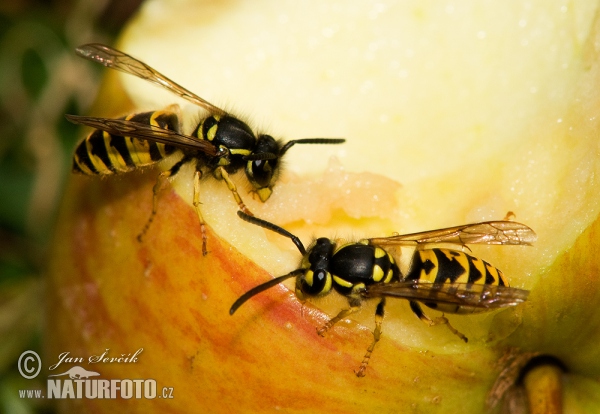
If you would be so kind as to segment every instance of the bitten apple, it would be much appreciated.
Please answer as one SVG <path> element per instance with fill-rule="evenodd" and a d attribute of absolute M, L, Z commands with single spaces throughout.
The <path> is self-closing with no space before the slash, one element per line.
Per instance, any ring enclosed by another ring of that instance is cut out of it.
<path fill-rule="evenodd" d="M 502 269 L 513 286 L 532 291 L 528 302 L 514 309 L 473 316 L 449 316 L 453 326 L 470 338 L 466 345 L 443 327 L 428 327 L 415 318 L 404 301 L 389 301 L 381 340 L 376 347 L 365 379 L 353 374 L 372 338 L 374 307 L 368 304 L 353 318 L 342 321 L 322 339 L 315 331 L 346 302 L 336 297 L 314 303 L 299 303 L 287 284 L 258 295 L 231 317 L 228 311 L 234 300 L 253 286 L 297 268 L 300 257 L 291 242 L 237 219 L 235 204 L 225 184 L 209 177 L 201 183 L 202 211 L 208 225 L 208 255 L 203 258 L 198 220 L 192 205 L 192 172 L 186 168 L 160 190 L 157 215 L 142 244 L 135 239 L 152 210 L 152 189 L 158 169 L 103 179 L 73 176 L 64 199 L 49 268 L 47 359 L 66 351 L 84 356 L 142 351 L 136 363 L 84 365 L 106 379 L 151 378 L 171 391 L 173 398 L 61 400 L 65 411 L 272 412 L 481 412 L 498 406 L 530 357 L 548 354 L 567 369 L 563 403 L 568 412 L 590 412 L 598 409 L 600 314 L 597 310 L 598 216 L 600 209 L 598 142 L 598 16 L 596 1 L 551 5 L 545 2 L 430 4 L 416 2 L 276 1 L 231 2 L 154 0 L 146 2 L 116 45 L 211 102 L 282 139 L 313 137 L 345 137 L 344 146 L 295 148 L 286 155 L 284 172 L 266 204 L 252 198 L 242 173 L 233 177 L 251 212 L 296 233 L 307 245 L 313 236 L 360 238 L 411 232 L 503 217 L 510 211 L 539 234 L 535 247 L 476 246 L 472 252 Z M 181 103 L 187 130 L 198 118 L 197 111 L 166 92 L 131 76 L 111 74 L 93 115 L 109 117 Z M 117 105 L 126 93 L 132 107 Z"/>

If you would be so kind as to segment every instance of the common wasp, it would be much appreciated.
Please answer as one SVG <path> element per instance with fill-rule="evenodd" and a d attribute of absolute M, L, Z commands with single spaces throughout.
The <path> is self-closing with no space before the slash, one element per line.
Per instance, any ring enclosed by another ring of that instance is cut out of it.
<path fill-rule="evenodd" d="M 133 114 L 119 119 L 66 115 L 68 121 L 89 126 L 96 130 L 79 143 L 74 153 L 73 172 L 89 175 L 108 175 L 125 173 L 155 164 L 178 152 L 181 158 L 168 170 L 160 173 L 153 191 L 153 208 L 150 217 L 138 237 L 140 241 L 152 222 L 157 212 L 157 200 L 161 179 L 174 176 L 184 164 L 191 164 L 195 167 L 193 203 L 201 225 L 203 254 L 207 255 L 205 224 L 200 208 L 200 179 L 207 172 L 226 183 L 241 211 L 248 215 L 252 214 L 242 200 L 230 175 L 244 168 L 247 179 L 263 203 L 269 198 L 279 175 L 279 160 L 294 144 L 340 144 L 346 140 L 335 138 L 314 138 L 291 140 L 284 144 L 267 134 L 255 134 L 246 123 L 205 100 L 171 80 L 140 60 L 113 48 L 100 44 L 88 44 L 75 49 L 78 55 L 107 67 L 130 74 L 164 88 L 205 110 L 209 114 L 200 120 L 194 131 L 189 135 L 183 133 L 176 105 L 169 109 Z"/>
<path fill-rule="evenodd" d="M 416 233 L 366 239 L 356 242 L 341 244 L 329 238 L 319 238 L 306 249 L 298 237 L 274 224 L 238 211 L 238 215 L 246 221 L 277 233 L 291 239 L 302 255 L 301 265 L 298 269 L 257 286 L 242 295 L 230 308 L 231 315 L 250 298 L 290 278 L 296 277 L 295 294 L 301 301 L 306 297 L 323 296 L 335 291 L 348 299 L 349 308 L 342 310 L 316 331 L 322 336 L 339 321 L 358 311 L 365 300 L 375 298 L 379 300 L 376 308 L 374 337 L 355 375 L 360 377 L 364 375 L 376 343 L 380 340 L 386 297 L 406 299 L 413 313 L 421 320 L 431 326 L 443 324 L 464 341 L 468 341 L 467 337 L 452 326 L 444 315 L 432 319 L 424 313 L 421 304 L 444 313 L 457 314 L 479 313 L 517 305 L 527 299 L 529 291 L 510 287 L 501 271 L 487 262 L 461 251 L 469 244 L 510 245 L 530 245 L 538 238 L 532 229 L 523 224 L 507 220 L 481 222 Z M 407 273 L 403 275 L 391 251 L 399 247 L 415 247 Z M 452 248 L 434 247 L 449 244 Z"/>

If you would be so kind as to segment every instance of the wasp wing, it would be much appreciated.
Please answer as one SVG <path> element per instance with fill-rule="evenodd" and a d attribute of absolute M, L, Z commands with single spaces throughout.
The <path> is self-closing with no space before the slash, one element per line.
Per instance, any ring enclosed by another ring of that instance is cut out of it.
<path fill-rule="evenodd" d="M 198 96 L 192 92 L 171 80 L 148 65 L 133 57 L 118 50 L 102 44 L 95 43 L 93 44 L 87 44 L 76 48 L 76 53 L 80 56 L 87 59 L 101 64 L 107 67 L 127 73 L 160 86 L 168 90 L 186 100 L 203 108 L 212 113 L 219 115 L 226 115 L 226 112 Z"/>
<path fill-rule="evenodd" d="M 152 125 L 121 119 L 114 119 L 82 116 L 70 115 L 65 115 L 68 120 L 74 123 L 84 125 L 107 132 L 112 135 L 132 137 L 161 143 L 176 147 L 200 151 L 210 156 L 218 156 L 217 149 L 208 141 L 197 139 L 169 130 Z"/>
<path fill-rule="evenodd" d="M 501 221 L 491 221 L 462 225 L 458 226 L 415 233 L 378 238 L 372 238 L 368 240 L 372 244 L 382 246 L 395 246 L 434 243 L 452 243 L 461 245 L 474 244 L 517 245 L 531 245 L 538 237 L 531 228 L 523 224 L 516 222 L 503 220 Z"/>
<path fill-rule="evenodd" d="M 415 281 L 405 281 L 393 283 L 379 283 L 367 287 L 363 294 L 365 298 L 384 297 L 392 297 L 429 303 L 450 304 L 481 309 L 493 309 L 519 305 L 527 299 L 529 291 L 511 287 L 481 284 L 451 283 L 430 283 Z"/>

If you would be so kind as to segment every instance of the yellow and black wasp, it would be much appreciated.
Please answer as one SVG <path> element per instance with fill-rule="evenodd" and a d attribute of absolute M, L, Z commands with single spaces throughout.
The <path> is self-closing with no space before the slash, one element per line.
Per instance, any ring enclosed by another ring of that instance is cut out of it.
<path fill-rule="evenodd" d="M 342 144 L 345 139 L 329 138 L 316 138 L 292 140 L 284 144 L 265 134 L 255 134 L 246 123 L 203 99 L 169 79 L 148 65 L 120 51 L 101 44 L 88 44 L 75 49 L 79 56 L 148 81 L 164 88 L 207 111 L 208 115 L 201 120 L 191 135 L 182 134 L 178 113 L 171 109 L 134 114 L 118 119 L 65 115 L 71 122 L 86 125 L 96 129 L 76 147 L 73 162 L 73 172 L 91 175 L 107 175 L 124 173 L 155 164 L 176 152 L 181 153 L 181 158 L 168 170 L 161 174 L 154 188 L 153 211 L 138 240 L 145 234 L 157 211 L 157 195 L 161 178 L 174 176 L 184 164 L 190 163 L 195 166 L 194 187 L 194 205 L 201 224 L 203 243 L 203 254 L 207 254 L 204 224 L 200 209 L 199 190 L 201 176 L 206 172 L 211 172 L 215 178 L 224 180 L 241 210 L 247 214 L 252 215 L 243 202 L 229 176 L 242 168 L 253 188 L 263 202 L 269 198 L 279 174 L 279 160 L 294 144 Z"/>
<path fill-rule="evenodd" d="M 408 299 L 411 310 L 417 317 L 429 325 L 445 324 L 455 334 L 466 342 L 468 338 L 450 325 L 444 316 L 432 319 L 423 312 L 421 304 L 444 313 L 461 314 L 484 312 L 500 308 L 518 305 L 527 299 L 529 291 L 509 287 L 507 281 L 500 270 L 486 262 L 462 251 L 467 244 L 530 245 L 538 238 L 533 230 L 524 224 L 506 220 L 482 222 L 416 233 L 369 239 L 338 245 L 337 241 L 326 238 L 318 238 L 307 250 L 297 236 L 274 224 L 238 211 L 238 215 L 244 220 L 290 238 L 303 256 L 300 268 L 255 287 L 240 297 L 230 308 L 231 315 L 250 298 L 292 277 L 296 278 L 295 294 L 301 300 L 308 296 L 324 296 L 333 290 L 347 297 L 350 307 L 341 311 L 316 331 L 322 336 L 339 321 L 358 311 L 363 301 L 372 298 L 378 298 L 379 302 L 376 308 L 374 338 L 365 355 L 356 375 L 363 377 L 374 348 L 380 337 L 386 297 Z M 415 247 L 408 272 L 403 276 L 390 251 L 393 247 Z M 457 249 L 434 247 L 442 244 L 457 245 Z"/>

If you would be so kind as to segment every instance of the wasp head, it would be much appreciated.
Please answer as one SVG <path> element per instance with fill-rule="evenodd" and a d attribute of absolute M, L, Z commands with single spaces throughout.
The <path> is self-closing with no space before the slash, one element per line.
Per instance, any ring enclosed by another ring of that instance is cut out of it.
<path fill-rule="evenodd" d="M 277 180 L 279 155 L 279 146 L 276 140 L 271 135 L 259 135 L 254 151 L 251 155 L 247 157 L 246 172 L 248 179 L 253 186 L 261 201 L 264 202 L 269 198 L 272 192 L 272 188 Z"/>
<path fill-rule="evenodd" d="M 330 292 L 332 287 L 332 276 L 329 270 L 329 263 L 334 251 L 334 244 L 330 239 L 324 238 L 319 238 L 312 247 L 308 249 L 308 253 L 304 257 L 302 264 L 303 273 L 297 278 L 296 285 L 296 294 L 298 298 L 302 300 L 306 296 L 321 296 Z"/>

